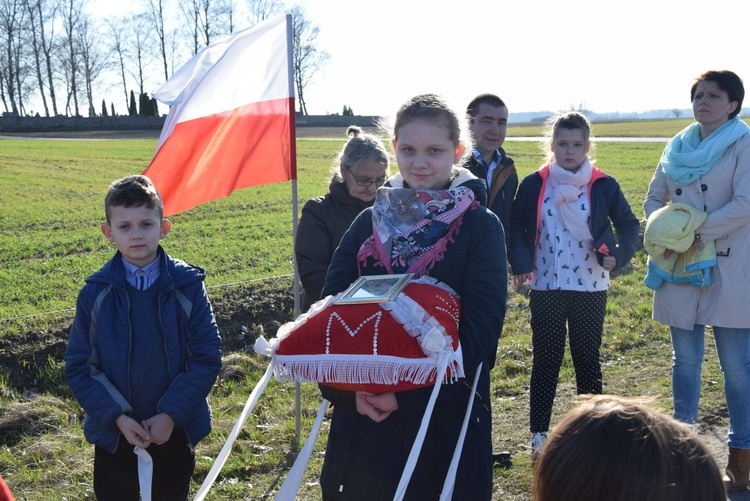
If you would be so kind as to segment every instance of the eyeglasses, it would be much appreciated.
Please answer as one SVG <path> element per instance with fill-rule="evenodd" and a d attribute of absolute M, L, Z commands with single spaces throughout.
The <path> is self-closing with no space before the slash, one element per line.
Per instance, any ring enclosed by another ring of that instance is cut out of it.
<path fill-rule="evenodd" d="M 374 184 L 378 187 L 383 186 L 387 178 L 384 176 L 374 180 L 367 178 L 361 178 L 355 175 L 351 168 L 344 164 L 344 166 L 352 175 L 357 185 L 368 188 Z"/>

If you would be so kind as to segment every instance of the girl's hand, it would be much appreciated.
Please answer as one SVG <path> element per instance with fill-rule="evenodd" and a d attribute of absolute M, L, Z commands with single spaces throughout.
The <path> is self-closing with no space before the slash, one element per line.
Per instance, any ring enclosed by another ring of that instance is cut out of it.
<path fill-rule="evenodd" d="M 398 405 L 394 393 L 375 394 L 361 391 L 355 392 L 355 399 L 357 411 L 361 414 L 369 417 L 376 422 L 381 422 L 387 418 L 393 411 L 398 410 Z"/>
<path fill-rule="evenodd" d="M 616 258 L 612 256 L 606 256 L 604 257 L 603 258 L 603 265 L 602 263 L 603 268 L 607 271 L 611 271 L 615 269 L 617 264 Z"/>
<path fill-rule="evenodd" d="M 520 274 L 514 275 L 513 280 L 514 285 L 521 285 L 525 284 L 532 279 L 531 274 L 532 273 L 522 273 L 524 274 Z"/>

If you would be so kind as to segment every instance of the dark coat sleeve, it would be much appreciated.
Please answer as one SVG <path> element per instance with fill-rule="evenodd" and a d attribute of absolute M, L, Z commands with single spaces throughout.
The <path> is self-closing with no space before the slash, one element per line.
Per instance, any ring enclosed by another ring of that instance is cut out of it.
<path fill-rule="evenodd" d="M 534 246 L 536 227 L 536 206 L 541 182 L 541 178 L 538 174 L 534 173 L 527 177 L 521 182 L 512 205 L 510 216 L 510 226 L 508 252 L 508 259 L 514 274 L 518 275 L 531 272 L 533 268 Z"/>
<path fill-rule="evenodd" d="M 304 289 L 306 306 L 316 301 L 322 297 L 321 293 L 325 282 L 326 275 L 335 247 L 332 236 L 326 223 L 324 210 L 319 200 L 309 200 L 303 208 L 298 225 L 295 241 L 295 255 L 302 285 Z"/>
<path fill-rule="evenodd" d="M 640 236 L 640 222 L 633 212 L 620 187 L 619 183 L 611 176 L 599 182 L 605 183 L 606 189 L 601 191 L 597 197 L 597 202 L 606 208 L 606 217 L 595 231 L 594 239 L 594 246 L 597 250 L 597 259 L 601 265 L 604 255 L 598 252 L 602 244 L 606 244 L 610 254 L 616 259 L 616 269 L 625 266 L 635 254 Z M 617 236 L 612 231 L 613 224 Z"/>
<path fill-rule="evenodd" d="M 222 364 L 221 353 L 221 340 L 210 302 L 202 282 L 196 282 L 184 290 L 192 295 L 188 298 L 192 304 L 191 314 L 187 322 L 186 342 L 187 358 L 180 374 L 175 378 L 157 406 L 159 412 L 167 413 L 173 418 L 176 426 L 185 426 L 205 404 L 205 400 L 214 384 Z M 184 314 L 180 308 L 178 314 Z"/>
<path fill-rule="evenodd" d="M 103 287 L 87 283 L 78 295 L 76 311 L 65 354 L 65 378 L 75 397 L 90 419 L 104 429 L 114 427 L 117 417 L 132 412 L 132 406 L 103 372 L 99 362 L 99 357 L 93 344 L 92 313 L 96 299 L 107 292 Z"/>

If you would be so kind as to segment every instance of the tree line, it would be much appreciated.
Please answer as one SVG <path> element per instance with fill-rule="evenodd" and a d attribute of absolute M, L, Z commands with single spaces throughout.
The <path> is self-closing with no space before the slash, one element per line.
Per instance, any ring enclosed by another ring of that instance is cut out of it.
<path fill-rule="evenodd" d="M 91 116 L 115 114 L 115 102 L 108 103 L 101 95 L 112 95 L 117 87 L 121 88 L 122 104 L 128 115 L 159 116 L 158 105 L 145 91 L 147 85 L 164 82 L 190 57 L 217 39 L 284 12 L 293 14 L 293 61 L 296 95 L 300 113 L 307 115 L 305 92 L 330 55 L 316 45 L 319 27 L 312 23 L 301 4 L 286 5 L 280 0 L 211 0 L 139 0 L 137 12 L 126 17 L 94 17 L 86 11 L 88 0 L 0 0 L 0 98 L 6 116 Z M 101 100 L 99 114 L 96 106 Z"/>

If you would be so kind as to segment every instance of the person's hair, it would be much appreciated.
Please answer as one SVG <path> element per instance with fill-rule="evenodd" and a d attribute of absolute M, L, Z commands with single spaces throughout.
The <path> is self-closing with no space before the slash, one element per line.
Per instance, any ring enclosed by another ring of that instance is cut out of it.
<path fill-rule="evenodd" d="M 502 99 L 494 94 L 485 93 L 477 96 L 469 103 L 466 110 L 467 114 L 470 118 L 470 120 L 474 118 L 478 112 L 478 110 L 482 104 L 497 108 L 502 107 L 507 108 L 507 107 Z"/>
<path fill-rule="evenodd" d="M 145 206 L 149 209 L 157 209 L 161 220 L 164 208 L 162 199 L 152 182 L 148 177 L 141 175 L 131 175 L 112 182 L 105 198 L 105 212 L 108 225 L 110 221 L 110 211 L 111 207 L 120 206 L 128 208 Z"/>
<path fill-rule="evenodd" d="M 716 461 L 706 445 L 689 426 L 634 400 L 608 395 L 581 397 L 581 402 L 560 421 L 547 438 L 534 469 L 532 496 L 533 501 L 563 501 L 596 500 L 621 501 L 724 501 L 726 497 L 722 476 Z"/>
<path fill-rule="evenodd" d="M 349 138 L 337 155 L 335 163 L 332 167 L 332 171 L 335 179 L 340 180 L 340 168 L 342 165 L 347 168 L 354 174 L 364 160 L 370 160 L 382 164 L 385 168 L 387 177 L 389 174 L 389 156 L 388 152 L 380 139 L 373 135 L 362 131 L 360 127 L 352 125 L 347 128 L 346 135 Z"/>
<path fill-rule="evenodd" d="M 442 97 L 434 94 L 423 94 L 412 97 L 400 107 L 392 124 L 383 120 L 379 124 L 384 131 L 391 131 L 392 139 L 398 141 L 398 132 L 401 127 L 417 120 L 425 120 L 437 125 L 441 125 L 447 130 L 449 139 L 456 147 L 460 145 L 465 146 L 464 157 L 471 151 L 470 144 L 466 142 L 469 137 L 466 115 L 460 115 L 453 110 Z"/>
<path fill-rule="evenodd" d="M 703 81 L 708 81 L 715 82 L 721 90 L 727 93 L 730 102 L 735 101 L 738 103 L 737 108 L 727 117 L 731 119 L 738 115 L 741 111 L 745 93 L 742 79 L 735 73 L 727 70 L 717 71 L 710 70 L 705 72 L 695 79 L 691 87 L 690 94 L 691 102 L 693 101 L 698 84 Z"/>
<path fill-rule="evenodd" d="M 546 128 L 541 146 L 542 151 L 546 154 L 546 162 L 549 163 L 554 159 L 554 154 L 550 148 L 557 136 L 559 129 L 577 130 L 582 130 L 585 142 L 590 142 L 591 138 L 591 126 L 589 121 L 585 115 L 576 111 L 569 111 L 549 117 L 546 122 Z"/>

